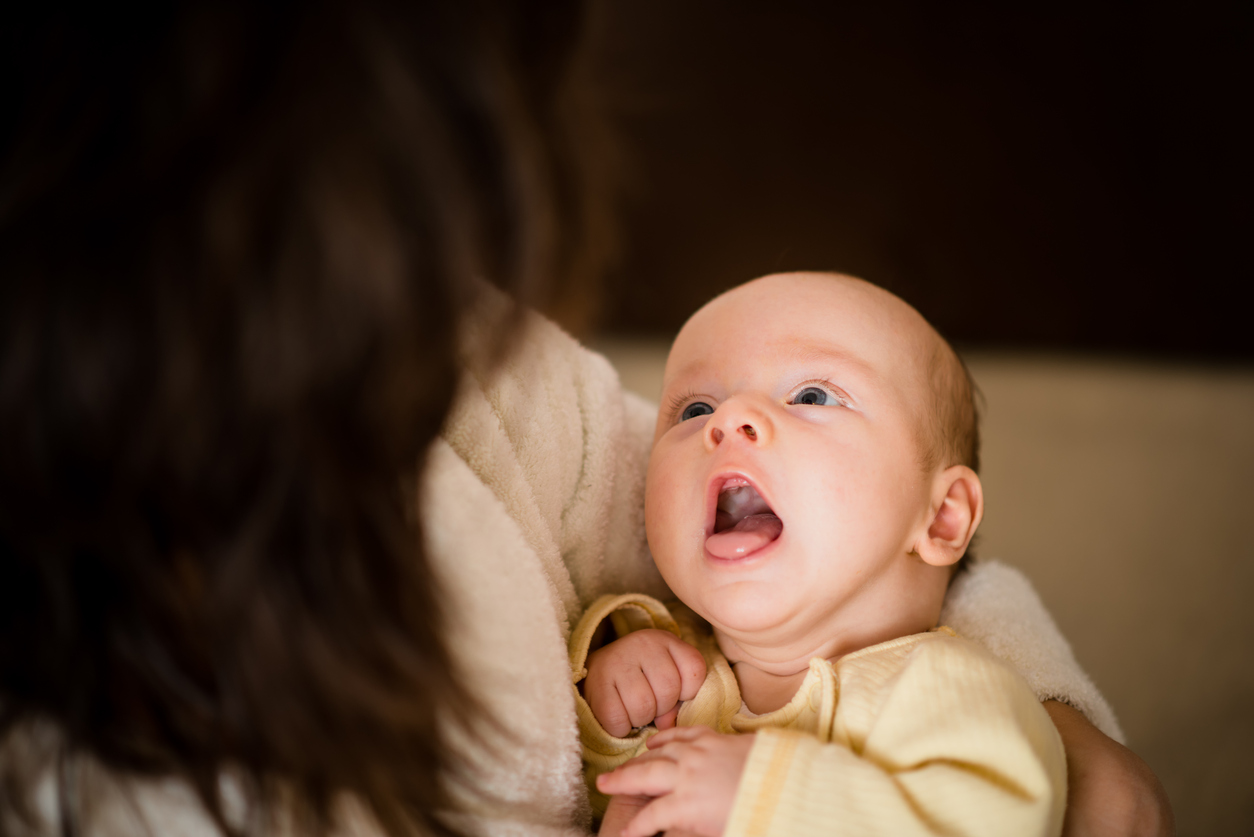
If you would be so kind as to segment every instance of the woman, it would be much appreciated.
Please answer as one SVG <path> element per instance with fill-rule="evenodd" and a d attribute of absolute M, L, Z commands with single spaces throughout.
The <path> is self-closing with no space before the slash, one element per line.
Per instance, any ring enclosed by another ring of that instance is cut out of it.
<path fill-rule="evenodd" d="M 626 587 L 659 591 L 638 521 L 650 408 L 622 394 L 606 364 L 480 283 L 481 276 L 534 304 L 562 298 L 589 266 L 598 228 L 580 168 L 581 135 L 569 116 L 579 8 L 573 4 L 328 2 L 311 4 L 200 3 L 127 17 L 114 9 L 36 10 L 4 31 L 10 106 L 0 187 L 0 490 L 0 833 L 290 833 L 304 835 L 373 827 L 389 835 L 491 831 L 543 835 L 587 832 L 562 634 L 597 593 Z M 1076 831 L 1100 824 L 1082 800 L 1109 786 L 1163 814 L 1137 761 L 1065 706 L 1055 717 L 1074 758 Z"/>

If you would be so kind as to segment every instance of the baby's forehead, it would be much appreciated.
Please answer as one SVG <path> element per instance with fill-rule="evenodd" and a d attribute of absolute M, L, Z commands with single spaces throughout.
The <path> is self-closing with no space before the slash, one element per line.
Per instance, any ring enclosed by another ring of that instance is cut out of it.
<path fill-rule="evenodd" d="M 734 288 L 712 300 L 694 313 L 685 329 L 694 324 L 732 324 L 748 320 L 759 324 L 772 322 L 801 326 L 806 324 L 829 323 L 836 327 L 853 322 L 865 326 L 867 331 L 890 332 L 903 336 L 931 331 L 931 327 L 915 309 L 891 292 L 860 279 L 837 274 L 815 273 L 793 273 L 765 276 Z"/>
<path fill-rule="evenodd" d="M 940 337 L 912 307 L 887 291 L 857 279 L 829 274 L 781 274 L 761 278 L 736 288 L 711 301 L 692 316 L 674 342 L 667 367 L 678 370 L 699 358 L 705 366 L 725 367 L 758 362 L 768 355 L 792 360 L 821 359 L 840 360 L 894 377 L 925 377 Z M 744 344 L 763 349 L 762 355 L 736 351 Z M 712 346 L 732 348 L 724 353 L 710 350 Z"/>

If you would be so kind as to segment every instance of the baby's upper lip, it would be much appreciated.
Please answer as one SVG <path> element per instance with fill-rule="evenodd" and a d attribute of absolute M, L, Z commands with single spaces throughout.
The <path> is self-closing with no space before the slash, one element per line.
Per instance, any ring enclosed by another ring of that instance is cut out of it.
<path fill-rule="evenodd" d="M 730 528 L 746 516 L 762 513 L 776 514 L 774 506 L 755 480 L 741 472 L 722 472 L 710 480 L 708 494 L 706 536 Z"/>

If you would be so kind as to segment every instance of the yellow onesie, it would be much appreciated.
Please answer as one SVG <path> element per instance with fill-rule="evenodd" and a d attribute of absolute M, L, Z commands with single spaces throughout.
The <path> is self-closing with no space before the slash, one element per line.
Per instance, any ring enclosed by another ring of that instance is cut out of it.
<path fill-rule="evenodd" d="M 595 778 L 645 750 L 645 740 L 657 731 L 650 726 L 621 739 L 607 734 L 578 690 L 594 631 L 608 617 L 619 635 L 646 628 L 666 629 L 698 648 L 707 660 L 707 677 L 695 698 L 680 707 L 678 725 L 704 725 L 723 733 L 757 733 L 724 837 L 768 835 L 1023 835 L 1060 835 L 1066 799 L 1065 755 L 1058 733 L 1034 694 L 1015 672 L 983 649 L 944 628 L 892 640 L 846 655 L 833 663 L 816 657 L 795 697 L 781 709 L 757 717 L 745 711 L 734 674 L 706 625 L 680 604 L 669 607 L 643 593 L 600 597 L 583 616 L 571 636 L 570 656 L 587 780 L 594 807 L 603 813 L 607 798 L 595 790 Z"/>

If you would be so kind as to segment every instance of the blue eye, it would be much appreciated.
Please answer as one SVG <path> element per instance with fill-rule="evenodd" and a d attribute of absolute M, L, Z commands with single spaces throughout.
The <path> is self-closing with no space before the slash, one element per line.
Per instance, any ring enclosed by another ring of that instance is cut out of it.
<path fill-rule="evenodd" d="M 685 407 L 680 416 L 680 422 L 693 418 L 712 414 L 715 410 L 712 406 L 704 402 L 695 402 Z"/>
<path fill-rule="evenodd" d="M 795 395 L 791 402 L 792 404 L 822 406 L 834 405 L 839 403 L 836 398 L 822 388 L 813 386 L 809 386 L 804 388 Z"/>

